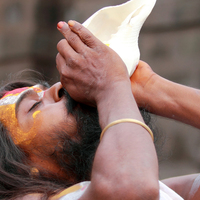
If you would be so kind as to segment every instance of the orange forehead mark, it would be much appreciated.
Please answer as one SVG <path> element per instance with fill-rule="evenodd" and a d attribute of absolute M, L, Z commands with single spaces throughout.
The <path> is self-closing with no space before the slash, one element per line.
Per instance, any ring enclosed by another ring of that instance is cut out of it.
<path fill-rule="evenodd" d="M 31 87 L 34 91 L 38 93 L 38 92 L 42 92 L 43 90 L 41 88 L 37 87 L 33 87 L 35 86 Z"/>
<path fill-rule="evenodd" d="M 19 94 L 28 89 L 32 89 L 37 92 L 39 92 L 44 91 L 42 89 L 36 86 L 31 86 L 33 87 L 26 87 L 15 89 L 6 93 L 2 98 L 2 99 L 8 96 L 13 96 L 11 95 L 15 96 L 19 95 Z"/>
<path fill-rule="evenodd" d="M 22 92 L 30 88 L 28 87 L 22 87 L 24 88 L 20 88 L 7 92 L 2 98 L 2 99 L 9 96 L 16 96 L 20 94 Z"/>
<path fill-rule="evenodd" d="M 44 91 L 36 85 L 37 86 L 27 87 L 21 88 L 10 91 L 5 94 L 0 100 L 0 106 L 5 105 L 11 104 L 15 104 L 22 94 L 30 90 L 32 90 L 36 92 L 40 98 L 44 95 Z"/>

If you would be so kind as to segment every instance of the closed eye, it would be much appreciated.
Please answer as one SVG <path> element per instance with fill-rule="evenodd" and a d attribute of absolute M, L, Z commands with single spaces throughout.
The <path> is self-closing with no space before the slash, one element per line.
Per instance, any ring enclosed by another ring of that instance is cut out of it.
<path fill-rule="evenodd" d="M 29 110 L 29 112 L 35 109 L 36 107 L 37 109 L 37 106 L 43 101 L 39 101 L 34 104 L 33 105 Z"/>

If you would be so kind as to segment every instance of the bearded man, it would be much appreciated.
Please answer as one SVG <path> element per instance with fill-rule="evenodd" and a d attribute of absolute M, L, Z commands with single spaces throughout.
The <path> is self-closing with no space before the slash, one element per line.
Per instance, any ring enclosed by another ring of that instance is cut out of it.
<path fill-rule="evenodd" d="M 154 139 L 152 132 L 145 124 L 139 111 L 138 106 L 132 93 L 136 88 L 132 80 L 132 86 L 124 63 L 116 53 L 97 39 L 86 29 L 77 22 L 71 21 L 69 23 L 59 22 L 58 27 L 65 37 L 58 45 L 57 66 L 61 79 L 61 83 L 57 83 L 51 87 L 43 83 L 18 82 L 10 83 L 2 88 L 0 104 L 1 136 L 0 140 L 1 144 L 0 195 L 2 199 L 78 199 L 83 200 L 96 199 L 122 199 L 126 200 L 133 199 L 183 199 L 158 180 L 158 163 L 154 145 L 152 139 Z"/>

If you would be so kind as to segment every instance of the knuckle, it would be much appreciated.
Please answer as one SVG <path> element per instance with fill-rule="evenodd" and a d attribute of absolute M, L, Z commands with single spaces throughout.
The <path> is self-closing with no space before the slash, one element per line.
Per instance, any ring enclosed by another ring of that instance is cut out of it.
<path fill-rule="evenodd" d="M 62 79 L 67 78 L 68 74 L 67 70 L 68 71 L 66 68 L 66 66 L 60 66 L 59 71 L 60 77 L 64 78 Z"/>
<path fill-rule="evenodd" d="M 77 41 L 77 37 L 74 33 L 73 35 L 69 37 L 68 41 L 74 43 Z"/>
<path fill-rule="evenodd" d="M 72 56 L 68 58 L 67 61 L 68 66 L 71 67 L 80 66 L 80 62 L 78 58 L 76 56 Z"/>
<path fill-rule="evenodd" d="M 83 26 L 78 23 L 76 23 L 76 25 L 74 27 L 77 33 L 78 32 L 82 32 L 83 28 Z"/>
<path fill-rule="evenodd" d="M 86 43 L 90 45 L 92 45 L 94 41 L 93 40 L 90 34 L 85 34 L 82 36 L 82 40 L 85 44 Z"/>
<path fill-rule="evenodd" d="M 87 58 L 91 55 L 90 54 L 89 55 L 87 51 L 84 51 L 82 54 L 83 58 Z"/>
<path fill-rule="evenodd" d="M 70 30 L 68 27 L 67 23 L 66 26 L 63 26 L 62 33 L 65 37 L 69 34 Z"/>
<path fill-rule="evenodd" d="M 70 66 L 74 65 L 73 64 L 73 59 L 74 58 L 70 57 L 67 59 L 67 64 Z"/>

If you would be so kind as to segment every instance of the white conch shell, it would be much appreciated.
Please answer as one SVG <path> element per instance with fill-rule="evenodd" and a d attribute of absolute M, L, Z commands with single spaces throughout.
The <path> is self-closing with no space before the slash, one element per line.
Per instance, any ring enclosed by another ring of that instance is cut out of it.
<path fill-rule="evenodd" d="M 157 0 L 131 0 L 127 2 L 120 5 L 114 6 L 105 7 L 101 9 L 95 13 L 82 24 L 89 29 L 96 37 L 109 46 L 118 53 L 118 54 L 122 59 L 126 65 L 128 70 L 129 75 L 131 76 L 135 69 L 139 61 L 140 55 L 138 44 L 138 39 L 140 30 L 144 22 L 148 16 L 151 12 Z"/>

